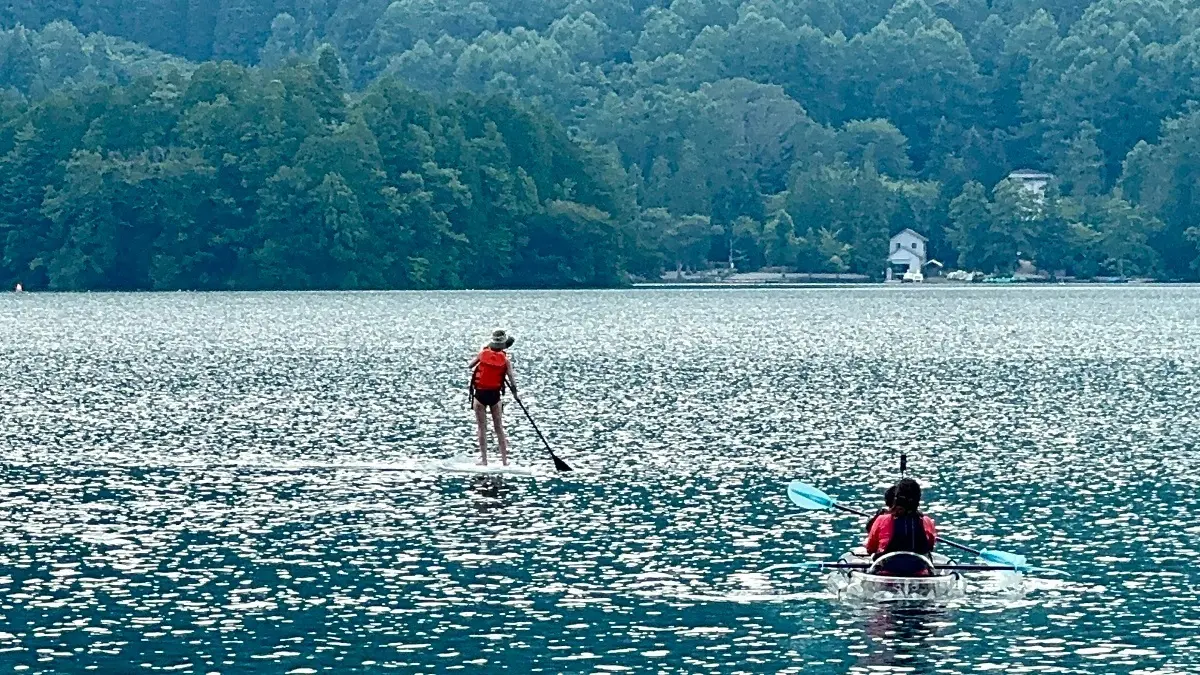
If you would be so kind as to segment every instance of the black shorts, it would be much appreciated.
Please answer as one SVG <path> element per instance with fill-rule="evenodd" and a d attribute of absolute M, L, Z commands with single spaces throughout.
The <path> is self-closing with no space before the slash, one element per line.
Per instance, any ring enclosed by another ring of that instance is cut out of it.
<path fill-rule="evenodd" d="M 474 398 L 483 405 L 488 407 L 497 405 L 500 401 L 501 397 L 501 390 L 474 390 Z"/>

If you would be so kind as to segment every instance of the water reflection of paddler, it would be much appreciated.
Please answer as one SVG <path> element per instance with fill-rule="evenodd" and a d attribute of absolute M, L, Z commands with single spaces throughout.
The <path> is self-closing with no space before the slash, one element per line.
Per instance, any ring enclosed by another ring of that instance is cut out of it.
<path fill-rule="evenodd" d="M 471 482 L 472 491 L 482 498 L 474 501 L 475 508 L 481 513 L 506 508 L 514 503 L 510 498 L 515 489 L 499 475 L 478 475 Z"/>
<path fill-rule="evenodd" d="M 863 628 L 871 648 L 857 660 L 855 665 L 861 668 L 874 669 L 890 666 L 899 666 L 909 673 L 920 674 L 936 672 L 936 665 L 927 658 L 930 648 L 930 640 L 936 637 L 949 624 L 950 614 L 943 609 L 924 606 L 885 605 L 869 607 L 870 613 Z"/>

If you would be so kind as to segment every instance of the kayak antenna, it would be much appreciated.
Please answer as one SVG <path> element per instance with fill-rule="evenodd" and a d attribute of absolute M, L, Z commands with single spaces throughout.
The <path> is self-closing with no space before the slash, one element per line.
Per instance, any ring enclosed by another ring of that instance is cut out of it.
<path fill-rule="evenodd" d="M 901 451 L 900 460 L 900 472 L 902 477 L 904 477 L 906 473 L 907 463 L 907 457 L 905 453 Z"/>

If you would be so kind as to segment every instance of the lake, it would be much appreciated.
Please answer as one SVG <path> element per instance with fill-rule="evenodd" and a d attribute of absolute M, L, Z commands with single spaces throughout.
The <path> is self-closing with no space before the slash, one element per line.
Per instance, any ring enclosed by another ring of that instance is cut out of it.
<path fill-rule="evenodd" d="M 75 295 L 0 296 L 0 519 L 0 672 L 314 673 L 318 672 L 617 673 L 1195 673 L 1200 663 L 1200 287 L 726 289 L 583 292 Z M 864 538 L 861 518 L 792 507 L 784 486 L 798 477 L 861 509 L 874 510 L 897 473 L 902 451 L 943 536 L 1020 554 L 1049 569 L 1002 593 L 977 588 L 942 606 L 849 603 L 830 596 L 818 572 L 772 566 L 838 556 Z M 505 412 L 517 462 L 548 469 L 536 478 L 455 475 L 436 462 L 473 452 L 474 429 L 465 389 L 468 362 L 495 326 L 518 337 L 512 352 L 523 400 L 558 453 L 581 470 L 555 477 L 533 430 L 515 406 Z"/>

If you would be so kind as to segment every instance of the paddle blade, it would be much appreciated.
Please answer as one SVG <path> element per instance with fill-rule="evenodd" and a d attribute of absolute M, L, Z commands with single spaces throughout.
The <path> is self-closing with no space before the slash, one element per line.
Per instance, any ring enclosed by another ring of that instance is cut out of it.
<path fill-rule="evenodd" d="M 979 552 L 979 558 L 998 565 L 1011 566 L 1019 570 L 1023 570 L 1028 568 L 1026 557 L 1023 555 L 985 549 Z"/>
<path fill-rule="evenodd" d="M 560 472 L 569 472 L 573 470 L 565 461 L 561 459 L 558 456 L 551 454 L 556 470 Z"/>
<path fill-rule="evenodd" d="M 828 510 L 834 507 L 835 501 L 828 495 L 819 489 L 796 480 L 789 483 L 787 491 L 790 500 L 799 507 L 809 510 Z"/>

